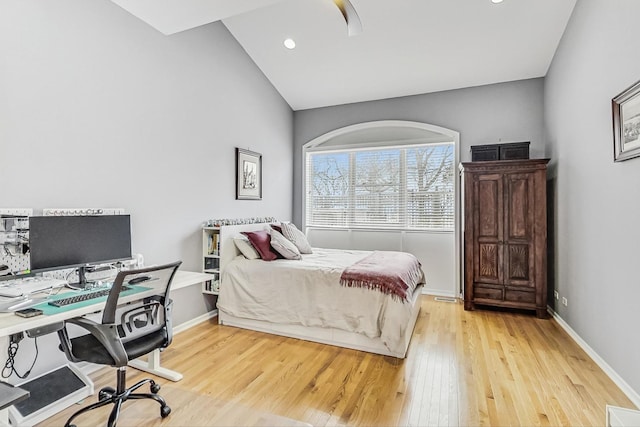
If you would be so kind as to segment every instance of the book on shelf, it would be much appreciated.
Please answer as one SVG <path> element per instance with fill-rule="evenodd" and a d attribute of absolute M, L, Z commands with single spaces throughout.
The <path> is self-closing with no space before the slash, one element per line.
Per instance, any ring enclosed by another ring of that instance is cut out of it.
<path fill-rule="evenodd" d="M 210 255 L 217 255 L 219 254 L 220 244 L 219 234 L 215 233 L 217 234 L 208 234 L 208 236 L 207 253 Z"/>
<path fill-rule="evenodd" d="M 205 283 L 205 291 L 212 292 L 218 292 L 220 283 L 219 280 L 207 280 Z"/>
<path fill-rule="evenodd" d="M 204 269 L 207 270 L 218 270 L 219 268 L 219 259 L 217 258 L 205 258 L 204 263 Z"/>

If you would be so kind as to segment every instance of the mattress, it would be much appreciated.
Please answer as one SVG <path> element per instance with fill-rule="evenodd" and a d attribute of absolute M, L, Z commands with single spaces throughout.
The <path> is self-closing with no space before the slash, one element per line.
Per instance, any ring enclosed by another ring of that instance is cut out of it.
<path fill-rule="evenodd" d="M 362 259 L 372 252 L 364 251 L 314 248 L 314 254 L 303 255 L 302 260 L 278 260 L 274 261 L 248 260 L 240 255 L 225 266 L 218 303 L 218 310 L 231 316 L 274 323 L 336 329 L 352 332 L 379 339 L 392 353 L 403 353 L 407 335 L 412 333 L 412 302 L 403 302 L 376 290 L 341 286 L 339 280 L 343 269 Z M 422 280 L 409 285 L 413 291 Z M 409 300 L 415 302 L 413 295 Z"/>

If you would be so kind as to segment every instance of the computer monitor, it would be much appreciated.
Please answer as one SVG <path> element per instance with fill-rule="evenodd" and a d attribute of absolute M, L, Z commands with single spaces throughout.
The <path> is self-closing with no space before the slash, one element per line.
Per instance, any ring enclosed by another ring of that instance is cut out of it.
<path fill-rule="evenodd" d="M 85 274 L 88 268 L 94 265 L 126 260 L 131 258 L 131 240 L 130 215 L 99 215 L 97 216 L 33 216 L 29 218 L 30 267 L 32 272 L 38 272 L 70 268 L 78 268 L 79 274 L 79 286 L 84 287 L 86 283 Z"/>

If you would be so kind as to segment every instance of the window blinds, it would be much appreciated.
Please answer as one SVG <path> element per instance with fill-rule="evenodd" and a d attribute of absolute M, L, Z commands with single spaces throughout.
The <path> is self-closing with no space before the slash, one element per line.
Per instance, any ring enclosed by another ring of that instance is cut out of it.
<path fill-rule="evenodd" d="M 427 230 L 452 230 L 454 226 L 454 156 L 453 143 L 368 149 L 307 152 L 305 185 L 306 195 L 306 226 L 345 228 L 393 228 Z"/>

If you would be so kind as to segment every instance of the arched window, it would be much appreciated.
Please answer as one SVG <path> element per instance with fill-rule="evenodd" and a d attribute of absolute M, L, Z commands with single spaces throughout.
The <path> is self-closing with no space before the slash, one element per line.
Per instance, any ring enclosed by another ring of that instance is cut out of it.
<path fill-rule="evenodd" d="M 305 227 L 424 230 L 453 231 L 455 224 L 455 169 L 456 159 L 455 144 L 457 137 L 430 130 L 431 126 L 412 122 L 385 121 L 356 125 L 328 134 L 307 144 L 305 151 Z"/>

